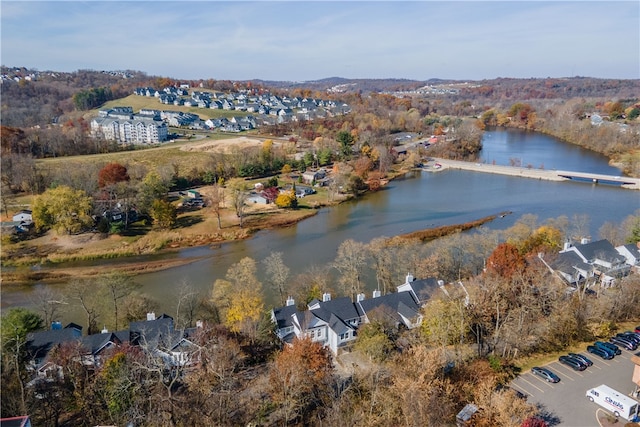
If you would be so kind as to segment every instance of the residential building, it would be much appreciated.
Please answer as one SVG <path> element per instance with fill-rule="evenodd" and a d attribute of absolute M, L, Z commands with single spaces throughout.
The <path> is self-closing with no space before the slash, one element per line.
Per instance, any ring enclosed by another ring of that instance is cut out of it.
<path fill-rule="evenodd" d="M 357 295 L 355 303 L 348 297 L 333 299 L 329 293 L 323 294 L 322 301 L 316 300 L 309 302 L 305 310 L 299 310 L 290 296 L 285 306 L 274 308 L 271 314 L 272 320 L 276 326 L 276 334 L 284 343 L 290 343 L 296 338 L 308 338 L 327 347 L 335 354 L 353 342 L 357 337 L 357 330 L 362 324 L 369 323 L 376 319 L 392 324 L 399 328 L 404 327 L 410 329 L 418 326 L 422 323 L 421 307 L 444 286 L 443 282 L 432 278 L 416 281 L 409 273 L 405 283 L 397 287 L 397 292 L 382 296 L 379 291 L 374 291 L 371 299 L 366 299 L 364 294 Z"/>
<path fill-rule="evenodd" d="M 557 254 L 545 256 L 540 253 L 539 257 L 549 270 L 556 274 L 573 288 L 585 283 L 589 284 L 599 282 L 601 286 L 608 287 L 614 285 L 616 280 L 629 274 L 632 268 L 638 268 L 640 257 L 640 252 L 635 244 L 615 247 L 606 239 L 593 242 L 583 239 L 580 244 L 565 243 L 564 248 Z"/>
<path fill-rule="evenodd" d="M 95 137 L 100 136 L 108 140 L 114 140 L 123 144 L 145 144 L 162 142 L 168 139 L 168 129 L 167 124 L 155 115 L 147 114 L 134 115 L 132 111 L 131 107 L 117 107 L 109 110 L 101 110 L 98 117 L 94 118 L 91 122 L 91 134 Z"/>

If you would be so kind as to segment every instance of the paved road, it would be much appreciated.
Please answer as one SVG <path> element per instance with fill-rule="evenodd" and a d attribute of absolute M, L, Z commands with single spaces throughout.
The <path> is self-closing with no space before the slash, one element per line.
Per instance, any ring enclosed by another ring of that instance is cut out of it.
<path fill-rule="evenodd" d="M 542 408 L 550 426 L 557 427 L 599 427 L 596 417 L 596 412 L 600 406 L 589 401 L 585 396 L 586 390 L 602 384 L 606 384 L 624 394 L 630 394 L 634 389 L 634 385 L 631 380 L 634 366 L 630 359 L 633 353 L 623 349 L 622 354 L 611 360 L 604 360 L 585 351 L 581 352 L 595 363 L 583 372 L 577 372 L 566 366 L 556 361 L 545 366 L 562 378 L 558 384 L 551 384 L 528 372 L 522 374 L 511 383 L 513 388 L 527 395 L 530 403 L 538 404 Z"/>

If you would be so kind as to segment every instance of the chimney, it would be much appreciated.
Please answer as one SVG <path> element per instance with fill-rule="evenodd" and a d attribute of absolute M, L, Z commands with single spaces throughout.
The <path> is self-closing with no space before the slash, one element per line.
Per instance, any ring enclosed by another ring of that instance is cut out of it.
<path fill-rule="evenodd" d="M 106 325 L 104 325 L 102 331 L 101 329 L 101 333 L 106 334 L 104 333 L 108 333 L 108 328 L 107 330 Z"/>
<path fill-rule="evenodd" d="M 444 281 L 442 280 L 438 280 L 437 282 L 439 287 L 443 287 L 444 285 Z"/>
<path fill-rule="evenodd" d="M 291 306 L 295 305 L 295 300 L 290 296 L 289 296 L 286 301 L 286 306 Z"/>
<path fill-rule="evenodd" d="M 155 313 L 153 312 L 148 312 L 147 315 L 147 321 L 152 321 L 156 320 Z"/>
<path fill-rule="evenodd" d="M 329 293 L 324 293 L 323 296 L 323 302 L 327 302 L 331 300 L 331 294 Z"/>
<path fill-rule="evenodd" d="M 196 328 L 202 329 L 204 324 L 202 320 L 197 320 L 196 323 Z"/>
<path fill-rule="evenodd" d="M 356 299 L 357 297 L 357 302 L 360 302 L 364 300 L 365 298 L 365 294 L 363 293 L 358 293 Z"/>
<path fill-rule="evenodd" d="M 381 294 L 380 290 L 374 290 L 373 293 L 372 297 L 375 298 L 377 298 L 381 296 Z"/>
<path fill-rule="evenodd" d="M 408 273 L 406 277 L 406 283 L 408 284 L 412 282 L 413 280 L 414 282 L 414 278 L 412 274 Z"/>
<path fill-rule="evenodd" d="M 563 252 L 565 252 L 572 246 L 570 241 L 565 241 L 563 245 Z"/>
<path fill-rule="evenodd" d="M 581 244 L 584 244 L 582 245 L 590 243 L 590 239 L 588 238 L 582 238 L 581 240 Z"/>

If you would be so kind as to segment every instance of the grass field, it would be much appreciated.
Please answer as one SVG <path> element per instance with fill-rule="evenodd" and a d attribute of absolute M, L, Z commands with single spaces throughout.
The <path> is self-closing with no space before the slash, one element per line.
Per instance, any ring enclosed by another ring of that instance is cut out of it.
<path fill-rule="evenodd" d="M 197 114 L 202 120 L 206 120 L 210 118 L 219 118 L 223 117 L 228 118 L 235 116 L 246 116 L 250 114 L 246 112 L 233 110 L 234 111 L 215 109 L 169 105 L 160 103 L 158 99 L 154 97 L 147 97 L 132 94 L 126 97 L 111 101 L 106 103 L 98 109 L 92 110 L 85 115 L 85 118 L 92 118 L 97 116 L 99 110 L 111 108 L 118 106 L 125 106 L 132 107 L 133 111 L 137 113 L 141 109 L 147 109 L 181 111 L 187 113 Z"/>

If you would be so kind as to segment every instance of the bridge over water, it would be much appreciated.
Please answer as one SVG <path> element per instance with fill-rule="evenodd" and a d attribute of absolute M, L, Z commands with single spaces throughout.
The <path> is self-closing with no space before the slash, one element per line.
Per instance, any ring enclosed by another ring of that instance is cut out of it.
<path fill-rule="evenodd" d="M 482 163 L 478 163 L 440 159 L 431 160 L 426 168 L 428 170 L 446 169 L 447 168 L 473 171 L 477 172 L 490 173 L 554 181 L 560 181 L 573 180 L 590 183 L 600 183 L 614 185 L 618 185 L 624 188 L 635 190 L 640 190 L 640 179 L 628 177 L 569 171 L 549 170 L 498 165 Z"/>

